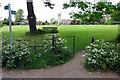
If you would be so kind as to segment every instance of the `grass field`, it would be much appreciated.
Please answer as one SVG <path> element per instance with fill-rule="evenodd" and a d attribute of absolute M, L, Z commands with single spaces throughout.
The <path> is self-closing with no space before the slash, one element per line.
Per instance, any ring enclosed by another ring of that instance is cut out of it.
<path fill-rule="evenodd" d="M 76 38 L 76 47 L 75 45 L 76 49 L 75 52 L 81 51 L 83 49 L 88 45 L 89 45 L 91 41 L 91 37 L 94 36 L 96 40 L 97 39 L 112 40 L 113 40 L 117 39 L 118 35 L 118 25 L 61 25 L 57 27 L 59 27 L 59 31 L 58 35 L 59 34 L 62 36 L 75 36 Z M 13 37 L 15 37 L 20 38 L 18 37 L 25 39 L 31 39 L 44 37 L 44 35 L 40 35 L 30 36 L 26 35 L 26 32 L 30 31 L 29 30 L 29 29 L 28 25 L 25 25 L 21 26 L 15 26 L 11 27 L 13 28 Z M 7 26 L 3 26 L 5 27 L 1 28 L 2 30 L 3 35 L 2 33 L 3 37 L 4 35 L 9 36 L 9 27 Z M 37 26 L 38 30 L 39 29 L 43 27 L 43 25 L 39 25 L 41 26 Z M 45 26 L 52 26 L 50 25 L 44 25 Z M 68 38 L 67 40 L 69 40 Z"/>

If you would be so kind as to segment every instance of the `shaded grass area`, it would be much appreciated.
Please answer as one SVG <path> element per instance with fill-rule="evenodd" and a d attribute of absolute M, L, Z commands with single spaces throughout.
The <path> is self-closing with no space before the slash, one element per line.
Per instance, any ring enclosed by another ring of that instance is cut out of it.
<path fill-rule="evenodd" d="M 60 34 L 62 36 L 75 36 L 76 38 L 75 43 L 76 41 L 75 48 L 76 46 L 75 51 L 76 52 L 81 51 L 83 49 L 88 45 L 89 45 L 91 41 L 91 37 L 94 36 L 96 40 L 97 39 L 101 40 L 99 39 L 109 40 L 113 40 L 117 39 L 118 35 L 118 25 L 61 25 L 57 26 L 53 25 L 41 25 L 36 27 L 39 29 L 41 29 L 43 27 L 50 27 L 48 26 L 52 27 L 50 26 L 58 27 L 59 33 L 56 34 Z M 28 25 L 25 25 L 21 26 L 14 26 L 12 27 L 13 31 L 13 37 L 25 39 L 31 39 L 29 40 L 34 39 L 45 38 L 45 35 L 47 34 L 33 35 L 35 36 L 26 35 L 26 32 L 30 31 L 29 30 L 29 29 Z M 9 36 L 9 28 L 8 26 L 4 26 L 2 29 L 3 36 L 6 35 L 4 36 Z M 68 39 L 66 38 L 67 41 L 70 41 L 69 37 Z M 66 45 L 70 46 L 73 44 L 68 44 Z"/>

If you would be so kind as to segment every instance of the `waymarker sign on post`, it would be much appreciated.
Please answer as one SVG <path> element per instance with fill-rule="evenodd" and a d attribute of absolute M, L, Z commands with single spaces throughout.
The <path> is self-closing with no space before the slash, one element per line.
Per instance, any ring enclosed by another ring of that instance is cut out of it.
<path fill-rule="evenodd" d="M 16 15 L 16 11 L 11 10 L 11 5 L 9 4 L 3 7 L 5 8 L 3 9 L 8 10 L 9 14 L 9 24 L 10 36 L 10 43 L 11 45 L 13 40 L 12 39 L 12 28 L 11 24 L 12 20 L 11 14 L 12 14 Z"/>
<path fill-rule="evenodd" d="M 8 4 L 7 6 L 4 7 L 5 10 L 8 10 L 9 8 Z"/>
<path fill-rule="evenodd" d="M 11 9 L 11 14 L 16 15 L 16 11 L 12 10 Z"/>

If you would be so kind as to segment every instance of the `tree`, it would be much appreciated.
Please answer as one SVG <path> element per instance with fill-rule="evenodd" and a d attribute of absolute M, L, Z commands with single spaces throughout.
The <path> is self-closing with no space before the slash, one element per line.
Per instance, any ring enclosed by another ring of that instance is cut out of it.
<path fill-rule="evenodd" d="M 76 7 L 81 11 L 77 12 L 79 13 L 73 12 L 70 13 L 71 18 L 76 19 L 82 20 L 82 21 L 84 24 L 92 22 L 95 23 L 96 22 L 100 22 L 101 19 L 103 19 L 103 15 L 109 14 L 114 11 L 114 7 L 116 6 L 112 5 L 112 2 L 98 2 L 95 4 L 90 3 L 92 2 L 72 2 L 68 4 L 67 3 L 63 4 L 64 7 L 62 8 L 66 9 L 70 7 L 75 7 L 76 9 Z"/>
<path fill-rule="evenodd" d="M 51 22 L 49 23 L 54 24 L 58 24 L 58 22 L 59 21 L 55 20 L 55 18 L 50 19 Z"/>
<path fill-rule="evenodd" d="M 0 28 L 3 27 L 3 24 L 1 20 L 0 23 Z"/>
<path fill-rule="evenodd" d="M 9 19 L 4 18 L 3 23 L 4 24 L 9 25 Z"/>
<path fill-rule="evenodd" d="M 81 24 L 81 21 L 79 20 L 74 19 L 70 21 L 72 22 L 71 23 L 72 25 Z"/>
<path fill-rule="evenodd" d="M 24 20 L 24 14 L 23 16 L 24 11 L 21 9 L 19 9 L 16 13 L 15 18 L 15 22 L 22 22 L 20 21 Z"/>
<path fill-rule="evenodd" d="M 30 32 L 33 33 L 37 31 L 36 24 L 36 17 L 34 13 L 33 4 L 33 0 L 27 0 L 27 6 L 28 14 L 28 18 L 29 24 Z"/>
<path fill-rule="evenodd" d="M 0 6 L 1 8 L 1 4 L 0 2 Z"/>
<path fill-rule="evenodd" d="M 27 4 L 28 16 L 29 26 L 31 34 L 32 33 L 37 31 L 36 24 L 36 17 L 34 13 L 33 4 L 33 0 L 27 0 Z M 47 6 L 51 8 L 49 9 L 53 9 L 53 6 L 56 4 L 52 4 L 51 5 L 50 0 L 45 0 L 48 2 L 45 2 L 42 0 L 47 8 Z"/>
<path fill-rule="evenodd" d="M 6 25 L 9 25 L 9 19 L 4 18 L 3 22 L 2 23 Z M 13 20 L 11 24 L 14 25 L 14 24 Z"/>
<path fill-rule="evenodd" d="M 111 13 L 111 19 L 117 23 L 119 23 L 120 21 L 120 16 L 119 18 L 120 14 L 120 2 L 118 2 L 116 6 L 115 11 Z"/>

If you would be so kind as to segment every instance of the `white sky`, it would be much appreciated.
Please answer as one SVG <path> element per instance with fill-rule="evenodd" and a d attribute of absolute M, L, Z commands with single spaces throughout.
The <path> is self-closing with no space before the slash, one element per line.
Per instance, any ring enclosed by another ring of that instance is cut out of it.
<path fill-rule="evenodd" d="M 36 17 L 37 17 L 37 22 L 38 20 L 43 21 L 47 21 L 45 20 L 49 21 L 52 17 L 53 18 L 57 19 L 57 15 L 58 13 L 62 13 L 61 16 L 62 14 L 62 19 L 68 19 L 70 18 L 69 13 L 70 11 L 75 10 L 73 11 L 78 11 L 78 10 L 74 8 L 62 9 L 63 7 L 63 3 L 67 3 L 65 2 L 69 3 L 69 0 L 51 0 L 51 3 L 54 3 L 55 5 L 54 9 L 50 9 L 49 7 L 45 7 L 43 2 L 42 1 L 42 0 L 33 0 L 33 3 L 35 4 L 33 4 Z M 2 5 L 2 7 L 0 7 L 0 17 L 2 17 L 2 19 L 7 18 L 8 18 L 8 11 L 6 10 L 4 10 L 4 6 L 10 3 L 11 4 L 11 8 L 12 10 L 16 10 L 17 11 L 19 9 L 23 9 L 24 11 L 25 19 L 27 15 L 27 8 L 26 1 L 28 0 L 0 0 L 0 1 Z M 112 4 L 117 4 L 115 3 L 119 2 L 119 0 L 108 0 L 111 1 L 114 3 Z M 99 1 L 97 0 L 88 0 L 91 1 Z M 14 16 L 12 16 L 13 21 L 14 20 Z M 47 0 L 44 0 L 45 1 Z"/>

